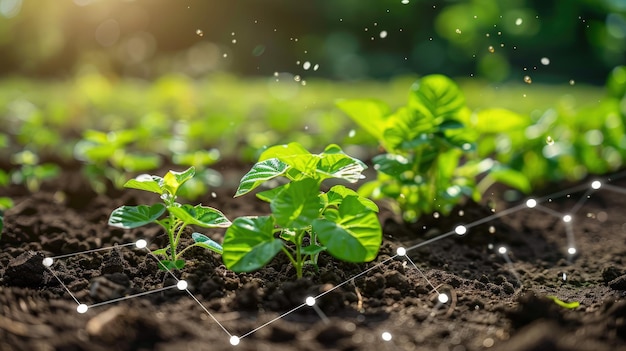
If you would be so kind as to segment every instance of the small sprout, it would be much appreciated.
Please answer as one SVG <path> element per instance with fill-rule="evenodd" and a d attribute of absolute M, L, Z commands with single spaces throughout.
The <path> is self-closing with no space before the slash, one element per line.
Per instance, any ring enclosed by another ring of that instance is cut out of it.
<path fill-rule="evenodd" d="M 187 227 L 191 225 L 207 228 L 226 228 L 232 223 L 217 209 L 200 205 L 193 206 L 176 202 L 178 192 L 182 185 L 195 176 L 195 168 L 191 167 L 182 172 L 168 171 L 164 177 L 149 175 L 141 175 L 126 182 L 123 187 L 146 191 L 158 194 L 163 202 L 151 205 L 123 206 L 116 209 L 110 214 L 109 225 L 125 229 L 131 229 L 154 223 L 161 225 L 167 234 L 169 241 L 169 246 L 152 252 L 156 255 L 160 255 L 166 257 L 159 263 L 159 268 L 163 270 L 180 269 L 184 268 L 185 262 L 181 257 L 183 253 L 193 247 L 201 247 L 222 254 L 222 246 L 201 233 L 192 233 L 194 243 L 179 251 L 178 250 L 182 235 Z M 148 243 L 144 240 L 139 240 L 135 243 L 137 248 L 145 248 Z M 168 215 L 162 218 L 166 211 Z"/>
<path fill-rule="evenodd" d="M 561 300 L 555 296 L 548 296 L 546 297 L 552 300 L 558 305 L 565 308 L 570 309 L 574 309 L 580 306 L 580 302 L 575 301 L 571 302 L 565 302 Z"/>

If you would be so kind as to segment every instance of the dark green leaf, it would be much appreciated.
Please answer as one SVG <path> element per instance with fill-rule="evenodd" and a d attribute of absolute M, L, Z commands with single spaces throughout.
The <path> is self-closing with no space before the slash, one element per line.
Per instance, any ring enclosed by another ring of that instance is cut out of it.
<path fill-rule="evenodd" d="M 329 253 L 335 257 L 348 262 L 365 262 L 373 260 L 377 255 L 380 246 L 382 241 L 382 230 L 376 213 L 363 205 L 356 196 L 347 196 L 339 207 L 338 218 L 326 219 L 317 219 L 313 221 L 312 227 L 321 243 L 327 247 Z"/>
<path fill-rule="evenodd" d="M 161 204 L 155 204 L 151 206 L 144 205 L 134 206 L 122 206 L 114 210 L 111 214 L 108 223 L 109 225 L 121 228 L 127 229 L 139 227 L 149 223 L 155 222 L 165 211 L 165 206 Z"/>
<path fill-rule="evenodd" d="M 282 249 L 283 245 L 281 240 L 274 237 L 274 222 L 272 218 L 268 216 L 262 217 L 240 217 L 234 220 L 232 225 L 226 231 L 223 244 L 224 249 L 222 257 L 223 261 L 227 268 L 236 272 L 251 272 L 264 266 Z"/>
<path fill-rule="evenodd" d="M 270 158 L 256 163 L 248 173 L 244 175 L 236 192 L 235 197 L 243 195 L 254 189 L 264 182 L 284 174 L 289 167 L 287 164 L 276 158 Z"/>
<path fill-rule="evenodd" d="M 185 260 L 181 259 L 179 260 L 174 261 L 168 260 L 161 260 L 159 263 L 159 269 L 164 271 L 175 270 L 179 270 L 183 268 L 185 264 Z"/>
<path fill-rule="evenodd" d="M 375 156 L 372 160 L 375 165 L 374 167 L 377 171 L 396 177 L 412 169 L 412 165 L 410 161 L 407 157 L 397 154 L 384 154 Z"/>
<path fill-rule="evenodd" d="M 326 250 L 326 247 L 322 246 L 314 245 L 311 245 L 304 247 L 301 249 L 301 253 L 305 255 L 315 255 Z"/>
<path fill-rule="evenodd" d="M 168 211 L 184 222 L 188 224 L 196 225 L 207 228 L 227 228 L 232 223 L 226 218 L 222 212 L 214 208 L 200 205 L 193 206 L 188 204 L 178 206 L 169 206 Z"/>
<path fill-rule="evenodd" d="M 286 185 L 284 189 L 274 198 L 270 204 L 273 216 L 278 224 L 285 228 L 305 228 L 311 225 L 313 219 L 318 218 L 320 209 L 319 190 L 319 185 L 317 180 L 306 178 L 301 180 L 292 182 Z"/>
<path fill-rule="evenodd" d="M 357 192 L 342 185 L 336 185 L 331 188 L 327 193 L 323 194 L 323 198 L 324 198 L 326 202 L 326 206 L 331 206 L 338 207 L 343 201 L 346 197 L 351 196 L 356 196 L 361 204 L 373 211 L 377 212 L 379 211 L 378 207 L 374 202 L 369 199 L 359 195 Z"/>

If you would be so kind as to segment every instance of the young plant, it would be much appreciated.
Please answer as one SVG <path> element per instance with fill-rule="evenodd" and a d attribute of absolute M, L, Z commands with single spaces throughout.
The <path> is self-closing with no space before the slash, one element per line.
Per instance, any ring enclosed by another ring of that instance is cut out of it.
<path fill-rule="evenodd" d="M 38 156 L 33 152 L 29 150 L 25 150 L 12 155 L 12 163 L 19 165 L 19 168 L 11 172 L 11 179 L 14 184 L 24 184 L 30 192 L 37 192 L 44 181 L 55 178 L 60 174 L 60 168 L 56 164 L 50 163 L 45 163 L 41 164 Z"/>
<path fill-rule="evenodd" d="M 192 247 L 199 246 L 221 254 L 223 249 L 219 244 L 202 234 L 195 232 L 191 235 L 194 243 L 178 251 L 182 235 L 190 224 L 206 228 L 225 228 L 231 225 L 230 221 L 217 209 L 200 205 L 193 206 L 176 202 L 178 191 L 182 185 L 193 177 L 196 170 L 192 167 L 182 172 L 169 171 L 162 177 L 151 175 L 141 175 L 125 183 L 124 187 L 152 192 L 158 194 L 163 202 L 151 205 L 123 206 L 116 209 L 111 213 L 108 224 L 113 226 L 126 229 L 135 228 L 152 223 L 160 224 L 164 229 L 169 239 L 169 246 L 157 250 L 152 253 L 165 257 L 160 263 L 160 268 L 168 270 L 175 269 L 182 269 L 186 262 L 181 258 L 184 253 Z M 167 216 L 161 218 L 165 212 L 169 212 Z"/>
<path fill-rule="evenodd" d="M 377 179 L 362 186 L 359 190 L 361 195 L 391 199 L 396 211 L 402 213 L 404 220 L 409 222 L 416 221 L 421 214 L 439 212 L 446 214 L 466 196 L 478 200 L 481 194 L 476 183 L 476 176 L 488 170 L 502 172 L 502 168 L 494 167 L 494 163 L 491 159 L 480 160 L 474 152 L 476 135 L 462 123 L 468 120 L 471 114 L 465 104 L 464 96 L 453 81 L 443 75 L 431 75 L 423 78 L 412 86 L 407 105 L 399 108 L 395 113 L 389 113 L 389 108 L 386 104 L 373 100 L 345 100 L 338 103 L 339 107 L 364 129 L 377 139 L 387 153 L 373 157 L 373 164 L 378 173 Z M 507 177 L 516 176 L 517 185 L 522 188 L 527 184 L 524 177 L 509 170 Z"/>
<path fill-rule="evenodd" d="M 237 272 L 249 272 L 263 267 L 276 255 L 282 251 L 294 266 L 298 278 L 302 277 L 304 264 L 317 265 L 319 253 L 326 252 L 340 260 L 357 263 L 371 261 L 376 257 L 382 241 L 382 231 L 377 215 L 378 208 L 373 202 L 342 185 L 335 185 L 325 192 L 321 190 L 321 182 L 332 177 L 354 183 L 363 177 L 361 173 L 366 167 L 364 163 L 343 153 L 338 145 L 330 145 L 321 154 L 312 154 L 297 142 L 271 147 L 262 153 L 258 161 L 242 179 L 234 197 L 243 196 L 264 183 L 274 188 L 257 193 L 257 198 L 270 203 L 271 215 L 266 216 L 237 218 L 227 230 L 224 239 L 223 260 L 227 268 Z M 276 179 L 283 176 L 288 182 L 279 186 Z"/>

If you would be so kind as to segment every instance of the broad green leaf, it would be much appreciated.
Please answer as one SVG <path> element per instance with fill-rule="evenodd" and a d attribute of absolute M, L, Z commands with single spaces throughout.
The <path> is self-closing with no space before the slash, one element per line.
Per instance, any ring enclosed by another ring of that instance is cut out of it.
<path fill-rule="evenodd" d="M 165 206 L 162 204 L 155 204 L 150 206 L 145 205 L 133 206 L 122 206 L 114 210 L 111 214 L 108 223 L 109 225 L 121 228 L 127 229 L 139 227 L 156 221 L 165 211 Z"/>
<path fill-rule="evenodd" d="M 354 183 L 363 178 L 362 171 L 367 168 L 364 163 L 347 155 L 336 145 L 331 145 L 325 152 L 320 155 L 321 157 L 317 165 L 317 172 L 321 177 L 322 180 L 326 178 L 337 178 L 346 180 L 350 182 Z"/>
<path fill-rule="evenodd" d="M 235 197 L 243 195 L 254 189 L 264 182 L 284 174 L 289 167 L 288 165 L 275 158 L 270 158 L 256 163 L 248 173 L 244 175 L 236 192 Z"/>
<path fill-rule="evenodd" d="M 523 130 L 531 124 L 530 118 L 505 109 L 495 108 L 478 111 L 477 115 L 471 117 L 471 128 L 476 130 L 480 134 L 505 133 L 516 130 Z"/>
<path fill-rule="evenodd" d="M 282 162 L 301 172 L 303 174 L 308 177 L 315 178 L 317 165 L 320 157 L 312 154 L 308 151 L 300 144 L 296 142 L 293 142 L 288 144 L 274 146 L 269 148 L 262 153 L 259 158 L 259 162 L 272 158 L 276 158 Z"/>
<path fill-rule="evenodd" d="M 5 210 L 6 210 L 13 207 L 14 204 L 13 203 L 12 199 L 8 197 L 0 197 L 0 211 Z"/>
<path fill-rule="evenodd" d="M 376 213 L 363 205 L 356 196 L 347 196 L 340 206 L 336 217 L 331 220 L 325 218 L 321 219 L 317 219 L 313 221 L 312 228 L 315 231 L 320 242 L 327 247 L 329 253 L 336 258 L 349 262 L 365 262 L 373 260 L 377 255 L 380 246 L 382 241 L 382 230 Z"/>
<path fill-rule="evenodd" d="M 193 166 L 202 168 L 213 164 L 220 159 L 220 151 L 216 149 L 211 149 L 209 150 L 199 150 L 191 152 L 183 153 L 175 153 L 173 156 L 173 162 L 178 165 Z"/>
<path fill-rule="evenodd" d="M 161 260 L 159 263 L 159 269 L 164 271 L 173 270 L 179 270 L 183 268 L 185 264 L 185 260 L 181 259 L 179 260 L 174 261 L 168 260 Z"/>
<path fill-rule="evenodd" d="M 223 252 L 223 247 L 219 244 L 205 235 L 195 232 L 193 233 L 192 234 L 192 238 L 198 247 L 199 246 L 208 249 L 217 253 L 222 254 Z"/>
<path fill-rule="evenodd" d="M 333 206 L 338 207 L 343 201 L 343 199 L 349 196 L 356 196 L 361 204 L 373 211 L 378 212 L 379 210 L 378 206 L 371 200 L 362 196 L 358 195 L 357 192 L 342 185 L 337 185 L 332 187 L 329 191 L 322 196 L 325 200 L 327 206 Z"/>
<path fill-rule="evenodd" d="M 434 122 L 431 113 L 423 107 L 410 110 L 406 108 L 401 108 L 393 115 L 389 118 L 387 127 L 383 133 L 383 146 L 388 150 L 394 150 L 399 148 L 404 143 L 412 141 L 420 136 L 421 134 L 430 132 L 434 127 Z"/>
<path fill-rule="evenodd" d="M 389 107 L 381 101 L 366 99 L 361 100 L 341 100 L 336 103 L 339 108 L 343 111 L 355 122 L 362 128 L 378 140 L 382 140 L 382 135 L 386 122 L 386 118 L 389 114 Z"/>
<path fill-rule="evenodd" d="M 495 181 L 512 187 L 524 193 L 528 194 L 531 190 L 531 186 L 530 181 L 527 176 L 523 173 L 510 168 L 502 167 L 495 167 L 489 172 L 488 176 L 492 178 Z"/>
<path fill-rule="evenodd" d="M 440 75 L 428 75 L 417 81 L 411 88 L 411 92 L 409 104 L 413 107 L 417 105 L 425 106 L 431 113 L 433 117 L 437 117 L 451 115 L 457 112 L 465 106 L 465 98 L 455 82 L 446 76 Z"/>
<path fill-rule="evenodd" d="M 130 172 L 136 172 L 152 170 L 158 168 L 161 164 L 161 157 L 157 155 L 145 155 L 125 153 L 121 161 L 121 165 L 125 171 Z"/>
<path fill-rule="evenodd" d="M 273 199 L 270 205 L 273 215 L 279 225 L 285 228 L 304 228 L 310 226 L 312 221 L 318 217 L 320 208 L 319 191 L 319 185 L 317 180 L 306 178 L 301 180 L 292 182 L 286 185 L 284 189 Z"/>
<path fill-rule="evenodd" d="M 159 194 L 159 195 L 163 194 L 162 183 L 163 185 L 163 178 L 154 175 L 142 174 L 133 179 L 127 181 L 124 185 L 124 187 L 129 188 L 147 191 Z"/>
<path fill-rule="evenodd" d="M 282 185 L 277 187 L 276 187 L 269 190 L 263 191 L 256 194 L 257 198 L 261 200 L 269 203 L 270 202 L 283 190 L 286 185 Z"/>
<path fill-rule="evenodd" d="M 176 195 L 179 187 L 195 175 L 195 168 L 192 166 L 187 169 L 187 170 L 180 172 L 169 170 L 163 178 L 163 189 L 172 195 Z"/>
<path fill-rule="evenodd" d="M 410 161 L 407 157 L 397 154 L 389 153 L 375 156 L 372 161 L 375 165 L 374 167 L 377 171 L 396 177 L 412 169 L 411 159 Z"/>
<path fill-rule="evenodd" d="M 185 204 L 180 206 L 170 206 L 167 208 L 169 212 L 184 222 L 188 224 L 196 225 L 207 228 L 225 228 L 231 225 L 231 222 L 226 218 L 222 212 L 214 208 L 200 205 L 193 206 L 188 204 Z"/>
<path fill-rule="evenodd" d="M 317 254 L 326 250 L 326 247 L 322 246 L 314 245 L 310 245 L 305 247 L 304 246 L 301 250 L 301 253 L 305 255 L 313 255 Z"/>
<path fill-rule="evenodd" d="M 282 249 L 283 244 L 281 240 L 274 237 L 274 222 L 272 218 L 268 216 L 261 217 L 240 217 L 234 220 L 232 225 L 226 231 L 223 244 L 224 250 L 222 255 L 223 261 L 227 268 L 236 272 L 248 272 L 256 270 L 264 266 Z"/>

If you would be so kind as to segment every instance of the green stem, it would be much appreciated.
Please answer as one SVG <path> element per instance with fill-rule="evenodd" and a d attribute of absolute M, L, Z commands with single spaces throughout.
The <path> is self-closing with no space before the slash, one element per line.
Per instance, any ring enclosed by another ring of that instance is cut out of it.
<path fill-rule="evenodd" d="M 302 268 L 298 269 L 299 266 L 293 256 L 285 246 L 284 247 L 283 245 L 282 250 L 287 256 L 296 269 L 297 273 L 297 277 L 300 278 L 302 277 Z"/>

